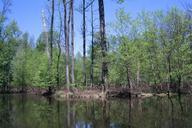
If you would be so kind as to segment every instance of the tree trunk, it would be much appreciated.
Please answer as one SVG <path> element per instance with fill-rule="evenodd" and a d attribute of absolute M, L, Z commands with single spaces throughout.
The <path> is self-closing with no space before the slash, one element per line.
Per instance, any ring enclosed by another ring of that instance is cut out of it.
<path fill-rule="evenodd" d="M 71 10 L 71 48 L 72 60 L 71 75 L 72 82 L 74 85 L 75 82 L 74 69 L 75 71 L 74 67 L 75 63 L 74 52 L 74 0 L 71 0 L 70 8 Z"/>
<path fill-rule="evenodd" d="M 55 10 L 54 12 L 55 8 L 55 2 L 56 1 L 52 0 L 52 8 L 51 6 L 52 10 L 51 15 L 51 20 L 50 33 L 50 62 L 49 62 L 51 67 L 52 63 L 52 62 L 53 54 L 52 56 L 53 42 L 53 34 L 54 20 L 54 14 Z"/>
<path fill-rule="evenodd" d="M 87 85 L 86 78 L 86 13 L 85 15 L 86 11 L 85 13 L 86 9 L 85 4 L 85 0 L 83 0 L 83 78 L 85 86 Z"/>
<path fill-rule="evenodd" d="M 91 4 L 91 30 L 92 28 L 91 37 L 92 35 L 91 44 L 91 73 L 90 77 L 91 81 L 91 85 L 93 88 L 94 76 L 93 78 L 94 71 L 93 67 L 94 69 L 94 24 L 93 9 L 93 4 Z"/>
<path fill-rule="evenodd" d="M 126 69 L 127 75 L 127 85 L 129 89 L 130 90 L 131 90 L 131 86 L 130 75 L 129 67 L 127 65 Z"/>
<path fill-rule="evenodd" d="M 180 96 L 181 92 L 181 82 L 182 78 L 180 74 L 178 76 L 177 74 L 178 84 L 178 90 L 177 91 Z"/>
<path fill-rule="evenodd" d="M 42 20 L 43 34 L 45 35 L 43 35 L 45 39 L 46 51 L 47 56 L 50 61 L 49 45 L 49 39 L 48 41 L 49 36 L 47 30 L 47 26 L 45 14 L 44 10 L 42 10 Z"/>
<path fill-rule="evenodd" d="M 68 74 L 69 84 L 70 82 L 70 74 L 69 76 L 70 70 L 69 72 L 70 68 L 69 70 L 70 65 L 69 67 L 70 61 L 69 63 L 70 59 L 70 47 L 69 49 L 70 45 L 69 46 L 70 38 L 70 31 L 71 27 L 70 29 L 71 17 L 71 9 L 69 9 L 68 14 L 67 28 L 67 46 L 66 44 L 67 48 L 67 54 L 68 64 L 67 62 L 68 68 Z M 70 8 L 70 5 L 69 6 Z M 68 86 L 69 86 L 69 85 L 68 84 Z"/>
<path fill-rule="evenodd" d="M 60 22 L 59 33 L 59 38 L 57 42 L 58 48 L 59 51 L 57 52 L 59 52 L 57 58 L 57 78 L 56 76 L 57 83 L 58 88 L 60 84 L 60 73 L 59 69 L 60 65 L 61 49 L 61 44 L 60 46 L 61 41 L 61 37 L 62 29 L 63 25 L 62 27 L 62 18 L 60 10 L 60 5 L 58 9 L 59 9 L 59 18 Z"/>
<path fill-rule="evenodd" d="M 69 86 L 70 82 L 69 77 L 69 38 L 68 33 L 69 35 L 68 30 L 67 15 L 67 5 L 66 0 L 63 0 L 64 8 L 64 28 L 65 42 L 65 48 L 66 62 L 66 80 L 68 89 L 69 91 Z"/>
<path fill-rule="evenodd" d="M 104 1 L 102 0 L 98 0 L 99 8 L 99 12 L 100 28 L 100 39 L 101 43 L 100 41 L 102 52 L 102 74 L 101 79 L 103 87 L 103 91 L 104 93 L 107 89 L 105 88 L 107 88 L 106 83 L 107 85 L 108 68 L 107 62 L 106 59 L 108 49 L 107 48 L 106 34 L 105 31 L 105 18 L 104 11 L 105 13 L 104 6 Z"/>
<path fill-rule="evenodd" d="M 172 72 L 171 67 L 171 55 L 169 54 L 167 58 L 168 65 L 168 69 L 169 79 L 168 91 L 168 95 L 170 92 L 170 87 L 172 84 L 172 79 L 171 70 Z"/>
<path fill-rule="evenodd" d="M 137 81 L 136 83 L 138 87 L 140 84 L 140 62 L 138 62 L 137 67 L 137 79 L 136 77 Z"/>

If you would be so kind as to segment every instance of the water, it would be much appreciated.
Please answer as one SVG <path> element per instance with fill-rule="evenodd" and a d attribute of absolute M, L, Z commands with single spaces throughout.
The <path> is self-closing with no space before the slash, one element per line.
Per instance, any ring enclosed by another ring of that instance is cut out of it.
<path fill-rule="evenodd" d="M 162 98 L 150 98 L 141 100 L 137 99 L 129 100 L 121 100 L 99 101 L 95 101 L 91 100 L 87 101 L 57 101 L 36 96 L 16 95 L 8 95 L 4 96 L 0 96 L 0 128 L 192 128 L 192 97 L 186 96 L 180 98 L 176 97 L 169 99 L 168 97 Z"/>

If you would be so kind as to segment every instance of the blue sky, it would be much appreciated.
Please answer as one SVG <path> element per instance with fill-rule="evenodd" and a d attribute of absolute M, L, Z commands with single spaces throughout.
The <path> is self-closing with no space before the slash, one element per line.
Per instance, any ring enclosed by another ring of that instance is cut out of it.
<path fill-rule="evenodd" d="M 45 6 L 47 2 L 47 0 L 12 0 L 13 2 L 11 9 L 12 10 L 10 16 L 9 14 L 10 19 L 14 19 L 17 21 L 18 25 L 23 32 L 27 32 L 36 39 L 37 39 L 42 30 L 41 21 L 41 11 Z M 174 6 L 179 8 L 183 8 L 183 3 L 190 2 L 190 0 L 125 0 L 125 3 L 124 3 L 120 5 L 115 2 L 117 0 L 104 0 L 105 4 L 105 8 L 106 22 L 108 23 L 112 22 L 115 18 L 115 13 L 119 8 L 123 8 L 129 13 L 133 16 L 138 15 L 136 14 L 142 11 L 142 10 L 151 11 L 160 10 L 158 9 L 166 10 Z M 76 52 L 78 51 L 82 51 L 81 47 L 82 45 L 81 37 L 80 28 L 82 22 L 81 20 L 81 16 L 77 11 L 76 13 L 75 18 L 76 24 L 75 22 L 76 28 L 75 34 L 76 38 Z M 78 1 L 79 2 L 81 0 L 76 0 L 76 2 Z"/>

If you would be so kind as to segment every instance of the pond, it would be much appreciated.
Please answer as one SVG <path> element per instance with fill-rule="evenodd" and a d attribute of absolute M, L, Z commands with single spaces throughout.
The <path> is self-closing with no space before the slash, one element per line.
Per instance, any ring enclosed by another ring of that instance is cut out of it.
<path fill-rule="evenodd" d="M 192 128 L 192 97 L 188 96 L 176 97 L 171 98 L 171 99 L 167 97 L 161 98 L 156 97 L 143 99 L 121 100 L 114 100 L 102 101 L 90 100 L 86 101 L 74 100 L 57 101 L 52 99 L 47 99 L 43 97 L 36 96 L 30 95 L 0 95 L 0 128 Z"/>

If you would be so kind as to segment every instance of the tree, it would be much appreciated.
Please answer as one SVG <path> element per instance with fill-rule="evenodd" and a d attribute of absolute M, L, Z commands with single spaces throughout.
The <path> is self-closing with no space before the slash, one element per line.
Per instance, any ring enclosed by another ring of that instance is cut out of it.
<path fill-rule="evenodd" d="M 74 0 L 71 0 L 70 8 L 71 10 L 71 52 L 72 56 L 71 54 L 72 58 L 71 73 L 71 77 L 73 85 L 75 82 L 75 74 L 74 76 L 75 72 L 74 74 L 75 68 L 74 70 L 75 66 L 75 62 L 74 51 Z"/>
<path fill-rule="evenodd" d="M 86 74 L 86 7 L 85 3 L 86 5 L 85 0 L 83 0 L 83 8 L 82 6 L 83 10 L 83 76 L 85 87 L 87 85 Z"/>
<path fill-rule="evenodd" d="M 50 65 L 51 66 L 53 55 L 52 56 L 53 52 L 52 54 L 53 48 L 53 34 L 54 22 L 55 8 L 55 1 L 53 0 L 51 2 L 51 19 L 50 32 L 50 63 L 49 61 Z"/>
<path fill-rule="evenodd" d="M 106 36 L 105 29 L 105 17 L 104 12 L 105 14 L 104 5 L 104 1 L 102 0 L 98 0 L 99 12 L 100 28 L 100 38 L 101 42 L 102 56 L 102 76 L 101 76 L 103 87 L 103 92 L 107 91 L 106 90 L 106 88 L 108 73 L 108 67 L 106 59 L 107 55 L 107 49 L 108 51 L 107 46 Z"/>
<path fill-rule="evenodd" d="M 93 2 L 91 5 L 91 74 L 90 72 L 91 85 L 93 88 L 94 76 L 93 77 L 94 74 L 94 16 L 93 12 L 94 14 L 93 9 Z"/>
<path fill-rule="evenodd" d="M 9 22 L 8 23 L 7 16 L 8 12 L 10 11 L 11 1 L 12 0 L 2 0 L 1 3 L 2 8 L 0 11 L 0 62 L 1 60 L 0 67 L 0 85 L 3 89 L 5 91 L 9 91 L 9 87 L 12 81 L 12 75 L 11 66 L 11 62 L 15 54 L 18 42 L 17 43 L 17 39 L 20 35 L 20 32 L 16 22 L 15 21 Z"/>
<path fill-rule="evenodd" d="M 56 75 L 57 82 L 57 86 L 60 86 L 60 64 L 61 50 L 61 46 L 62 32 L 63 23 L 62 22 L 62 17 L 60 8 L 62 7 L 60 7 L 61 5 L 60 1 L 58 5 L 59 20 L 59 36 L 57 42 L 58 49 L 57 64 L 57 77 Z"/>
<path fill-rule="evenodd" d="M 29 68 L 27 67 L 27 63 L 28 59 L 30 56 L 30 51 L 31 49 L 29 45 L 29 37 L 28 33 L 24 33 L 22 39 L 20 41 L 21 43 L 17 49 L 16 55 L 13 59 L 12 62 L 13 68 L 12 66 L 13 74 L 13 81 L 14 85 L 19 86 L 23 87 L 22 88 L 21 91 L 24 92 L 26 91 L 25 88 L 30 83 Z"/>
<path fill-rule="evenodd" d="M 70 20 L 69 18 L 67 23 L 67 4 L 66 0 L 63 0 L 64 10 L 64 29 L 65 43 L 65 51 L 66 55 L 65 53 L 66 57 L 66 80 L 68 88 L 69 89 L 70 80 L 69 77 L 69 34 L 68 31 L 69 33 L 69 28 L 68 27 L 70 22 L 68 21 Z"/>

